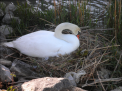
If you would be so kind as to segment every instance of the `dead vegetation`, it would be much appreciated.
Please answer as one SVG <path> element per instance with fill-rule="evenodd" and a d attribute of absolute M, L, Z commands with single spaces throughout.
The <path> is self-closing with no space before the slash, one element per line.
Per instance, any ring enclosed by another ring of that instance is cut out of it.
<path fill-rule="evenodd" d="M 111 61 L 111 57 L 114 56 L 110 54 L 112 54 L 112 49 L 113 51 L 115 47 L 116 48 L 120 46 L 116 44 L 113 44 L 115 37 L 112 39 L 107 39 L 112 36 L 110 35 L 106 35 L 105 36 L 104 31 L 109 31 L 110 29 L 103 30 L 101 29 L 88 29 L 88 27 L 81 27 L 82 31 L 81 35 L 80 36 L 80 47 L 74 52 L 68 55 L 56 57 L 52 57 L 47 60 L 42 59 L 40 58 L 36 58 L 28 57 L 24 55 L 22 55 L 18 57 L 13 56 L 13 54 L 19 53 L 17 50 L 13 49 L 11 50 L 14 50 L 14 53 L 10 55 L 4 56 L 6 57 L 10 57 L 24 61 L 34 66 L 37 66 L 32 70 L 36 70 L 35 71 L 46 76 L 57 77 L 63 77 L 66 73 L 71 72 L 77 72 L 80 70 L 85 70 L 86 74 L 86 75 L 81 77 L 80 82 L 78 85 L 80 87 L 94 86 L 98 86 L 99 84 L 97 83 L 101 83 L 100 84 L 104 90 L 105 91 L 104 85 L 107 85 L 107 81 L 108 82 L 114 81 L 117 82 L 121 81 L 122 79 L 121 77 L 117 78 L 112 78 L 115 71 L 116 71 L 117 67 L 120 64 L 121 56 L 119 53 L 120 56 L 119 59 L 115 60 L 118 62 L 116 63 L 112 74 L 109 74 L 109 78 L 106 78 L 100 74 L 99 75 L 99 71 L 103 68 L 107 70 L 106 64 Z M 106 84 L 103 84 L 103 82 L 106 83 Z M 100 31 L 101 30 L 103 31 Z"/>

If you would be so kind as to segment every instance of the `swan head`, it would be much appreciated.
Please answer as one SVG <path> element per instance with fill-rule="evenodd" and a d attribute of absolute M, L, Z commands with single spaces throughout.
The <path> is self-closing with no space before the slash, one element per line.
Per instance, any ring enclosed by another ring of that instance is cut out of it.
<path fill-rule="evenodd" d="M 68 30 L 72 31 L 72 34 L 77 35 L 79 31 L 80 33 L 81 31 L 81 29 L 76 25 L 72 23 L 64 22 L 66 23 L 62 23 L 58 25 L 55 29 L 55 35 L 56 37 L 60 36 L 61 32 L 66 29 L 70 29 Z"/>
<path fill-rule="evenodd" d="M 80 33 L 81 31 L 81 30 L 77 25 L 73 25 L 75 26 L 71 29 L 70 29 L 74 35 L 77 35 L 79 31 Z"/>

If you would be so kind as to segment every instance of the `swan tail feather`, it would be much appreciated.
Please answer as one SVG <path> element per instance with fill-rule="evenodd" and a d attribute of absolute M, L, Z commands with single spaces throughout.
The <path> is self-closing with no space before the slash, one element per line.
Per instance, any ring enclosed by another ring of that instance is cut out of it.
<path fill-rule="evenodd" d="M 9 47 L 13 47 L 14 48 L 13 42 L 5 42 L 1 44 L 4 46 Z"/>

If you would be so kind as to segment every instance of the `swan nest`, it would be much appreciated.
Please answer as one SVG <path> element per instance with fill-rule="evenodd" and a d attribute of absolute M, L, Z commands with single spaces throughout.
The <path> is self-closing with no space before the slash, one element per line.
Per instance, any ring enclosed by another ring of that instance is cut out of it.
<path fill-rule="evenodd" d="M 109 57 L 108 57 L 111 52 L 112 51 L 110 51 L 113 46 L 117 47 L 119 45 L 113 45 L 112 42 L 115 39 L 110 40 L 107 38 L 111 36 L 110 35 L 106 35 L 105 36 L 104 31 L 96 31 L 88 29 L 85 30 L 82 30 L 82 32 L 80 36 L 80 46 L 77 50 L 72 53 L 68 55 L 63 56 L 61 55 L 58 57 L 52 57 L 47 60 L 45 60 L 41 58 L 36 58 L 28 57 L 24 55 L 21 56 L 20 59 L 21 60 L 25 62 L 29 62 L 29 64 L 33 65 L 37 65 L 36 71 L 47 76 L 58 77 L 64 77 L 65 74 L 70 72 L 74 72 L 76 73 L 82 70 L 83 70 L 87 73 L 86 74 L 80 77 L 79 84 L 85 84 L 89 81 L 94 81 L 95 78 L 99 79 L 98 78 L 97 70 L 98 72 L 101 68 L 105 67 L 105 64 L 108 60 L 109 62 Z M 14 49 L 12 49 L 16 51 L 18 50 Z"/>

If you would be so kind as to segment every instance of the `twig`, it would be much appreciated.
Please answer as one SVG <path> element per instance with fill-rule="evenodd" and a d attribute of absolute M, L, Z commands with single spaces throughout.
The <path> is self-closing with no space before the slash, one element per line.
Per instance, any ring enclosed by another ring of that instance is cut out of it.
<path fill-rule="evenodd" d="M 99 76 L 98 72 L 97 71 L 98 78 L 102 87 L 104 91 L 106 91 L 103 85 Z"/>
<path fill-rule="evenodd" d="M 40 18 L 40 19 L 49 23 L 53 25 L 56 25 L 44 19 Z"/>
<path fill-rule="evenodd" d="M 76 62 L 75 69 L 75 73 L 77 70 L 78 62 L 77 64 Z"/>
<path fill-rule="evenodd" d="M 94 65 L 95 64 L 97 63 L 95 62 L 93 63 L 88 65 L 84 67 L 82 67 L 82 70 L 85 70 L 86 68 L 90 68 L 89 67 Z M 106 59 L 106 60 L 97 64 L 97 65 L 100 64 L 101 64 L 109 60 L 110 59 Z"/>
<path fill-rule="evenodd" d="M 86 27 L 80 27 L 81 30 L 84 30 L 90 28 L 89 26 L 84 26 Z"/>
<path fill-rule="evenodd" d="M 99 56 L 95 56 L 95 57 L 91 59 L 91 61 L 96 59 L 97 58 L 98 58 L 102 55 L 97 55 Z M 105 53 L 104 55 L 107 55 L 112 52 L 107 52 L 109 53 Z"/>
<path fill-rule="evenodd" d="M 114 69 L 113 73 L 112 73 L 111 77 L 112 79 L 113 75 L 115 72 L 118 66 L 118 65 L 120 62 L 122 54 L 121 54 L 117 63 L 115 68 Z M 107 91 L 108 87 L 108 85 L 106 88 Z"/>
<path fill-rule="evenodd" d="M 4 57 L 6 58 L 16 53 L 15 51 L 14 53 L 12 53 Z"/>
<path fill-rule="evenodd" d="M 6 39 L 0 38 L 0 40 L 11 40 L 11 41 L 15 39 Z"/>
<path fill-rule="evenodd" d="M 111 76 L 112 79 L 113 75 L 117 68 L 120 62 L 122 54 L 121 56 L 120 54 L 119 60 L 116 61 L 118 61 L 114 70 L 112 75 Z"/>
<path fill-rule="evenodd" d="M 105 82 L 116 81 L 122 81 L 122 77 L 118 78 L 114 78 L 106 79 L 101 79 L 101 82 Z M 97 83 L 101 83 L 100 82 L 97 78 L 95 81 L 89 84 L 85 84 L 81 87 L 92 86 Z"/>
<path fill-rule="evenodd" d="M 25 81 L 21 81 L 9 83 L 7 84 L 15 84 L 27 82 L 27 80 L 23 80 Z M 28 79 L 28 81 L 29 81 L 29 80 Z"/>
<path fill-rule="evenodd" d="M 107 29 L 88 29 L 88 31 L 105 31 L 110 30 L 114 30 L 114 28 L 109 28 Z"/>
<path fill-rule="evenodd" d="M 56 23 L 56 4 L 55 0 L 53 0 L 54 4 L 55 16 L 54 20 L 55 18 L 55 25 Z"/>
<path fill-rule="evenodd" d="M 94 49 L 90 49 L 87 51 L 93 50 L 97 50 L 109 48 L 114 47 L 112 46 L 117 47 L 121 45 L 115 45 L 111 46 L 103 47 Z"/>
<path fill-rule="evenodd" d="M 24 29 L 28 32 L 30 33 L 32 32 L 27 29 Z"/>
<path fill-rule="evenodd" d="M 106 40 L 110 42 L 108 39 L 98 33 L 97 35 L 98 35 L 102 37 Z"/>
<path fill-rule="evenodd" d="M 45 26 L 56 27 L 53 23 L 53 25 L 48 24 L 45 24 Z M 54 29 L 53 28 L 53 30 L 54 30 Z"/>
<path fill-rule="evenodd" d="M 90 58 L 92 54 L 93 54 L 99 45 L 95 46 L 94 48 L 88 57 Z"/>
<path fill-rule="evenodd" d="M 107 59 L 104 61 L 97 64 L 101 64 L 109 60 L 110 59 Z"/>

